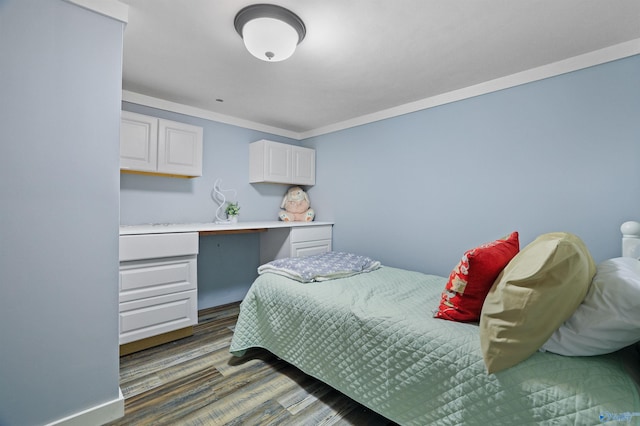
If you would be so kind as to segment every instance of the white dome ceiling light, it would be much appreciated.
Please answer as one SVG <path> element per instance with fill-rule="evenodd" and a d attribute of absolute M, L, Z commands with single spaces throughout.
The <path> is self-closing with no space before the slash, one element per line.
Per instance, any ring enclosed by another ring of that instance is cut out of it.
<path fill-rule="evenodd" d="M 269 4 L 254 4 L 246 7 L 239 11 L 234 20 L 235 29 L 241 36 L 248 51 L 257 58 L 269 62 L 277 62 L 289 58 L 294 52 L 297 46 L 305 37 L 306 29 L 302 20 L 292 12 L 280 6 Z"/>

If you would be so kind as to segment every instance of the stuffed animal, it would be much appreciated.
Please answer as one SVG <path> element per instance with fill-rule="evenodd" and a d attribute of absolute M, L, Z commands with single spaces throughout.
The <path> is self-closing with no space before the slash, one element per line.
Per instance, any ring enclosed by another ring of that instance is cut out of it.
<path fill-rule="evenodd" d="M 313 221 L 315 214 L 314 210 L 310 208 L 310 204 L 309 199 L 305 191 L 304 191 L 299 187 L 290 187 L 285 195 L 281 205 L 281 210 L 278 217 L 283 221 Z"/>

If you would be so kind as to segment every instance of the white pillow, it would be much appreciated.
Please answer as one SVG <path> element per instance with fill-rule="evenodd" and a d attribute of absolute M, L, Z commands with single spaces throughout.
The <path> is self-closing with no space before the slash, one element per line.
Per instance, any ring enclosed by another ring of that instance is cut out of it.
<path fill-rule="evenodd" d="M 570 318 L 558 329 L 542 347 L 541 350 L 569 356 L 585 356 L 598 355 L 613 352 L 640 341 L 640 261 L 633 258 L 614 258 L 602 262 L 597 266 L 597 270 L 585 299 Z"/>

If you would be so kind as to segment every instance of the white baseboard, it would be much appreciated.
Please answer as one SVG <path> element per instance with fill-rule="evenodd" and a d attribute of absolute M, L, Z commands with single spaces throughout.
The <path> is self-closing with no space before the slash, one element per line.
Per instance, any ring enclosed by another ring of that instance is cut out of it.
<path fill-rule="evenodd" d="M 124 416 L 124 398 L 121 390 L 119 388 L 119 397 L 116 399 L 79 412 L 67 417 L 48 424 L 47 426 L 76 426 L 97 425 L 101 425 Z"/>

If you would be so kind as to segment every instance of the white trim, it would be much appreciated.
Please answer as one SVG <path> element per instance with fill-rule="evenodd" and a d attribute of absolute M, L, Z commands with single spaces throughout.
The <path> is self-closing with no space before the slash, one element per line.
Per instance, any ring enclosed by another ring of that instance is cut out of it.
<path fill-rule="evenodd" d="M 96 425 L 104 424 L 124 416 L 124 397 L 120 388 L 119 389 L 119 397 L 116 399 L 82 411 L 50 423 L 46 426 L 73 426 Z"/>
<path fill-rule="evenodd" d="M 123 91 L 123 100 L 125 101 L 229 124 L 299 140 L 310 138 L 418 111 L 509 88 L 590 67 L 635 55 L 640 54 L 640 38 L 598 50 L 514 74 L 402 105 L 300 133 L 270 126 L 172 102 L 128 91 Z"/>
<path fill-rule="evenodd" d="M 128 23 L 128 12 L 129 6 L 117 0 L 64 0 L 68 2 L 103 15 L 120 21 L 124 23 Z"/>
<path fill-rule="evenodd" d="M 290 138 L 300 140 L 300 133 L 259 123 L 230 116 L 203 109 L 198 108 L 141 94 L 134 92 L 122 90 L 122 99 L 123 101 L 187 115 L 254 130 Z"/>

